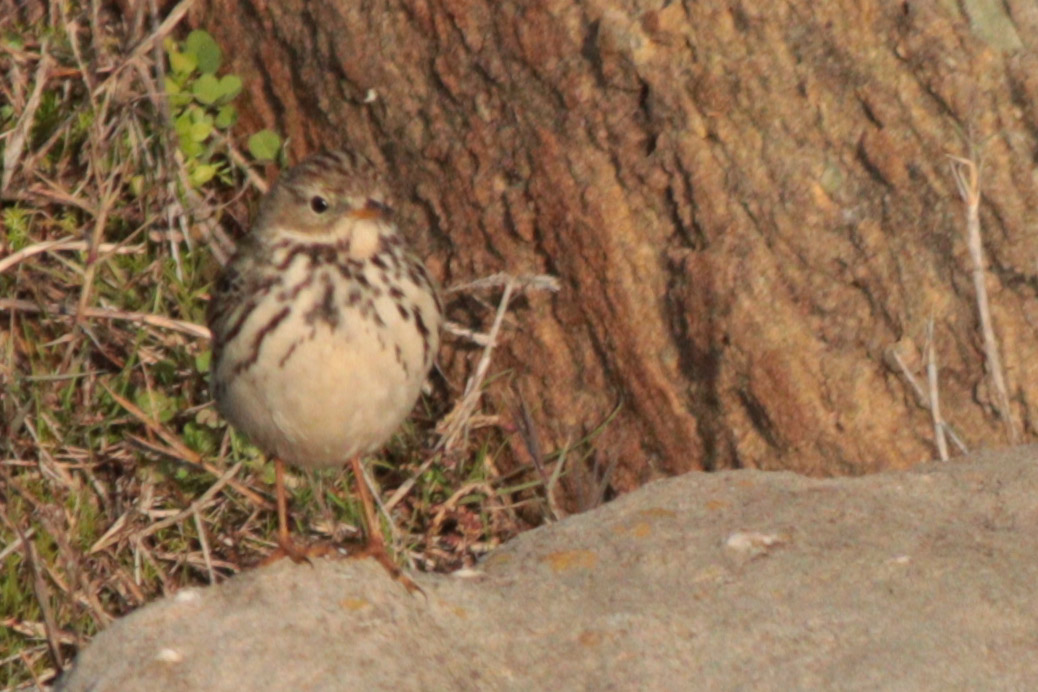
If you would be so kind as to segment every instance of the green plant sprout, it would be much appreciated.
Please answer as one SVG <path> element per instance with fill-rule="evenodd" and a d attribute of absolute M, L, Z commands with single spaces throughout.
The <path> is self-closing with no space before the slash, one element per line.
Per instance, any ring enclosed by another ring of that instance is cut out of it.
<path fill-rule="evenodd" d="M 201 187 L 217 176 L 230 183 L 228 165 L 216 156 L 217 133 L 226 133 L 238 120 L 238 111 L 232 102 L 241 93 L 243 85 L 240 77 L 233 74 L 218 75 L 223 59 L 223 52 L 211 35 L 203 30 L 194 30 L 182 43 L 170 38 L 166 39 L 164 45 L 169 61 L 169 68 L 165 80 L 165 87 L 171 110 L 171 117 L 178 140 L 179 148 L 184 157 L 190 181 L 194 187 Z M 281 138 L 271 130 L 263 130 L 249 137 L 248 146 L 250 154 L 258 161 L 276 161 L 281 148 Z"/>

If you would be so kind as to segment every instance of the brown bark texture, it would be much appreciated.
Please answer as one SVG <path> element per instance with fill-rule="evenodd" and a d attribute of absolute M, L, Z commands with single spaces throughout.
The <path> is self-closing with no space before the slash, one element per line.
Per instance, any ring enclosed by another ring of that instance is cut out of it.
<path fill-rule="evenodd" d="M 1007 444 L 1011 436 L 990 383 L 966 237 L 966 211 L 952 174 L 950 154 L 982 161 L 980 218 L 992 317 L 1019 439 L 1033 439 L 1038 390 L 1038 168 L 1038 8 L 1032 0 L 760 2 L 597 0 L 373 0 L 362 2 L 207 0 L 194 9 L 192 23 L 213 32 L 246 85 L 246 128 L 271 127 L 289 137 L 292 160 L 318 147 L 351 147 L 391 169 L 399 217 L 443 284 L 459 284 L 497 272 L 556 275 L 563 286 L 558 294 L 531 294 L 512 311 L 492 370 L 513 373 L 490 388 L 488 401 L 508 418 L 524 401 L 544 453 L 595 430 L 620 406 L 593 443 L 600 467 L 615 464 L 612 487 L 625 491 L 655 476 L 701 469 L 747 467 L 855 475 L 936 457 L 926 369 L 927 323 L 932 319 L 942 416 L 968 448 Z M 441 356 L 446 374 L 459 388 L 479 353 L 449 346 Z M 451 317 L 485 329 L 488 313 L 465 312 L 463 302 Z"/>

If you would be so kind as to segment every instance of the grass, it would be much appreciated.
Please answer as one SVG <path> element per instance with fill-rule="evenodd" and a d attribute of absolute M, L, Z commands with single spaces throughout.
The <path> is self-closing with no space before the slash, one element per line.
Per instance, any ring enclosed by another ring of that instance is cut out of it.
<path fill-rule="evenodd" d="M 97 12 L 61 1 L 37 12 L 27 4 L 21 16 L 0 19 L 0 121 L 0 380 L 4 446 L 0 470 L 0 688 L 46 686 L 96 633 L 114 619 L 179 587 L 222 582 L 270 552 L 276 527 L 272 493 L 273 469 L 256 449 L 222 422 L 210 402 L 207 380 L 209 352 L 204 317 L 209 285 L 243 226 L 270 170 L 248 163 L 253 140 L 232 126 L 233 80 L 207 80 L 227 90 L 210 95 L 211 104 L 166 95 L 170 77 L 178 94 L 191 93 L 196 74 L 170 64 L 169 58 L 184 47 L 179 6 L 167 17 L 123 17 L 105 5 Z M 499 475 L 495 460 L 509 444 L 507 424 L 485 411 L 482 393 L 490 386 L 507 386 L 508 374 L 487 377 L 494 338 L 455 327 L 454 343 L 475 344 L 478 372 L 455 403 L 442 376 L 407 425 L 371 466 L 400 558 L 423 570 L 449 570 L 466 564 L 523 528 L 550 516 L 544 490 L 557 481 L 562 465 L 584 463 L 594 435 L 561 452 L 541 454 L 514 474 Z M 340 541 L 358 536 L 360 514 L 346 470 L 289 477 L 294 519 L 313 534 Z M 553 287 L 545 277 L 491 279 L 466 290 L 502 294 Z M 487 309 L 486 321 L 496 335 L 507 304 Z"/>

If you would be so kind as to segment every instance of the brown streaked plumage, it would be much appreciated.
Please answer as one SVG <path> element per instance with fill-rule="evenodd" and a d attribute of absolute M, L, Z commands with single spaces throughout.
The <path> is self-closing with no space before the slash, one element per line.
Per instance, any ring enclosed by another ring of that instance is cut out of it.
<path fill-rule="evenodd" d="M 437 293 L 422 264 L 410 252 L 390 216 L 380 177 L 371 162 L 357 155 L 340 152 L 320 152 L 283 174 L 263 201 L 251 232 L 244 238 L 216 284 L 207 316 L 213 337 L 212 386 L 218 408 L 225 418 L 277 461 L 281 553 L 299 559 L 305 556 L 288 538 L 281 463 L 313 468 L 352 463 L 359 474 L 359 455 L 381 448 L 412 409 L 438 349 L 441 309 Z M 381 537 L 363 478 L 356 478 L 368 519 L 368 539 L 381 546 Z"/>

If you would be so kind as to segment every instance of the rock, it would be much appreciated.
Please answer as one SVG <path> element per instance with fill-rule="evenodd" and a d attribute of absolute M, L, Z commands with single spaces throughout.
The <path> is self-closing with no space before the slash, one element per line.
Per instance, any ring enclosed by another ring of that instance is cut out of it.
<path fill-rule="evenodd" d="M 414 575 L 427 596 L 412 596 L 371 560 L 317 560 L 312 567 L 284 562 L 240 575 L 216 587 L 185 590 L 134 612 L 98 635 L 60 685 L 62 690 L 419 689 L 847 689 L 1028 688 L 1038 677 L 1038 465 L 1038 446 L 984 453 L 952 463 L 858 478 L 814 479 L 781 472 L 740 471 L 687 475 L 656 482 L 595 510 L 525 534 L 493 553 L 470 576 Z"/>

